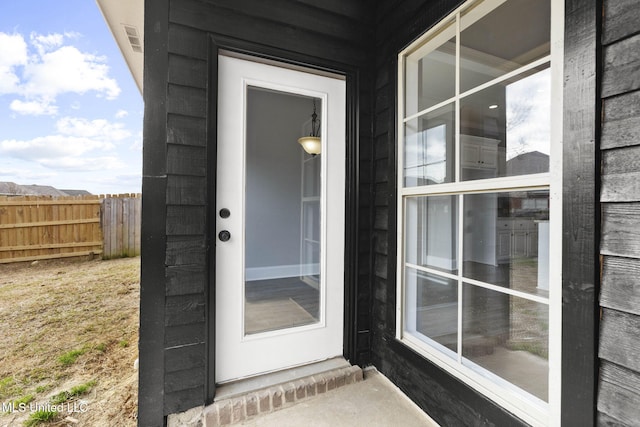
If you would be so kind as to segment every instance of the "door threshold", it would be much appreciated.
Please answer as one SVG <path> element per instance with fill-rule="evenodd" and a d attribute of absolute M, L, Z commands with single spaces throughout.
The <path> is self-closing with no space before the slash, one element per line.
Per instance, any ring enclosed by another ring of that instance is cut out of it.
<path fill-rule="evenodd" d="M 217 427 L 238 424 L 251 419 L 287 408 L 320 396 L 339 388 L 357 383 L 363 380 L 363 371 L 358 365 L 351 366 L 343 357 L 338 357 L 281 371 L 241 380 L 219 386 L 214 402 L 207 407 L 196 409 L 196 413 L 187 415 L 194 419 L 197 424 L 179 422 L 184 419 L 179 417 L 167 425 L 172 426 L 197 425 L 207 427 Z"/>
<path fill-rule="evenodd" d="M 292 382 L 302 378 L 320 374 L 326 372 L 350 367 L 352 365 L 342 357 L 337 357 L 329 359 L 269 373 L 225 383 L 217 386 L 215 395 L 214 402 L 225 399 L 231 398 L 277 385 Z"/>

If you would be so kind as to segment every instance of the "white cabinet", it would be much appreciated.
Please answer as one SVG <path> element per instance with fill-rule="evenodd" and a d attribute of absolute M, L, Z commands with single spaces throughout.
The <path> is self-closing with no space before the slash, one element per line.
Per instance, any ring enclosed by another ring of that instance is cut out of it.
<path fill-rule="evenodd" d="M 512 236 L 512 240 L 511 257 L 526 257 L 527 241 L 527 232 L 520 230 L 514 230 Z"/>
<path fill-rule="evenodd" d="M 497 257 L 498 261 L 504 260 L 510 258 L 511 254 L 511 238 L 512 234 L 511 230 L 498 229 L 497 248 Z"/>
<path fill-rule="evenodd" d="M 461 164 L 463 168 L 484 169 L 488 169 L 497 170 L 497 157 L 499 140 L 469 135 L 460 135 Z"/>
<path fill-rule="evenodd" d="M 505 261 L 513 258 L 534 257 L 538 257 L 538 236 L 537 223 L 533 219 L 525 218 L 504 218 L 497 221 L 497 254 L 498 262 Z"/>

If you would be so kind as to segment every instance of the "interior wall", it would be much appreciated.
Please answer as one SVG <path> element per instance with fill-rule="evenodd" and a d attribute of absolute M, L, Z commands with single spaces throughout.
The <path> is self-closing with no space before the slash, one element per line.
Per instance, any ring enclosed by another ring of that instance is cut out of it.
<path fill-rule="evenodd" d="M 296 140 L 302 136 L 303 123 L 309 119 L 312 112 L 312 98 L 258 89 L 250 89 L 248 93 L 246 159 L 245 234 L 245 268 L 250 269 L 254 268 L 296 265 L 300 263 L 301 199 L 302 149 Z"/>

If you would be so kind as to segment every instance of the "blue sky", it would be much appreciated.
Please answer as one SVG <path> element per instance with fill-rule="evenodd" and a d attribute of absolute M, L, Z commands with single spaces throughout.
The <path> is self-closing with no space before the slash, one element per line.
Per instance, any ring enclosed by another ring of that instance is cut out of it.
<path fill-rule="evenodd" d="M 0 4 L 0 180 L 24 184 L 50 185 L 60 189 L 84 189 L 96 194 L 141 192 L 143 102 L 142 97 L 112 36 L 94 0 L 3 0 Z"/>

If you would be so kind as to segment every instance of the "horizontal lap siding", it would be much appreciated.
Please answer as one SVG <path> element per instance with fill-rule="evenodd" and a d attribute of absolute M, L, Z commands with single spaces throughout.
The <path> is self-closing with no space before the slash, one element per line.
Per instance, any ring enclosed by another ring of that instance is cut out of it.
<path fill-rule="evenodd" d="M 357 97 L 359 115 L 354 122 L 359 123 L 357 153 L 351 153 L 358 158 L 357 171 L 358 186 L 355 193 L 348 193 L 347 197 L 351 199 L 355 198 L 357 214 L 357 232 L 355 237 L 357 246 L 356 263 L 353 273 L 356 282 L 355 297 L 355 309 L 346 309 L 346 316 L 350 315 L 349 311 L 353 311 L 353 316 L 344 318 L 347 325 L 352 328 L 355 338 L 355 345 L 352 363 L 364 366 L 371 364 L 371 327 L 372 323 L 371 312 L 372 287 L 371 256 L 370 248 L 372 225 L 372 184 L 373 164 L 372 160 L 373 148 L 373 118 L 372 114 L 373 102 L 371 91 L 373 84 L 373 74 L 370 70 L 371 67 L 366 67 L 368 72 L 360 74 L 360 90 Z"/>
<path fill-rule="evenodd" d="M 173 413 L 203 404 L 205 393 L 206 365 L 206 290 L 208 278 L 207 265 L 207 173 L 208 49 L 208 36 L 205 32 L 169 23 L 167 44 L 168 58 L 167 72 L 166 131 L 166 218 L 164 350 L 164 414 Z"/>
<path fill-rule="evenodd" d="M 397 54 L 414 39 L 447 15 L 459 5 L 462 1 L 397 0 L 378 2 L 377 23 L 374 106 L 375 124 L 373 134 L 374 144 L 372 156 L 373 168 L 371 180 L 373 189 L 371 218 L 372 224 L 371 242 L 372 262 L 374 274 L 373 285 L 372 336 L 373 364 L 387 376 L 424 410 L 441 425 L 519 425 L 518 421 L 484 397 L 459 382 L 396 340 L 396 223 L 396 130 Z"/>
<path fill-rule="evenodd" d="M 354 135 L 358 135 L 362 162 L 357 170 L 360 186 L 355 191 L 364 195 L 358 206 L 358 222 L 361 235 L 367 235 L 371 221 L 369 213 L 371 162 L 371 123 L 368 68 L 373 32 L 369 24 L 369 3 L 363 0 L 354 1 L 332 0 L 317 2 L 302 0 L 277 0 L 266 2 L 259 0 L 167 0 L 168 18 L 166 33 L 157 37 L 166 37 L 165 113 L 163 117 L 166 127 L 166 137 L 163 148 L 156 142 L 156 149 L 162 149 L 166 157 L 162 166 L 157 165 L 164 157 L 156 152 L 148 156 L 155 169 L 165 169 L 165 231 L 164 354 L 164 415 L 204 404 L 207 373 L 207 290 L 208 284 L 207 233 L 207 213 L 209 206 L 209 167 L 215 164 L 214 158 L 207 160 L 207 140 L 213 140 L 209 134 L 209 37 L 221 44 L 230 43 L 242 50 L 258 49 L 256 53 L 333 70 L 359 70 L 359 115 L 353 123 L 361 123 Z M 358 244 L 357 280 L 363 283 L 356 298 L 354 325 L 357 357 L 366 362 L 369 358 L 369 269 L 369 246 L 366 241 Z M 162 70 L 157 70 L 156 80 L 162 75 Z"/>
<path fill-rule="evenodd" d="M 164 425 L 165 381 L 164 375 L 165 361 L 165 343 L 167 332 L 165 325 L 165 289 L 166 283 L 165 264 L 167 239 L 165 234 L 166 222 L 167 160 L 166 156 L 167 126 L 167 78 L 168 62 L 167 47 L 168 17 L 168 0 L 145 0 L 145 28 L 155 30 L 145 32 L 144 49 L 144 107 L 142 205 L 140 307 L 138 409 L 138 421 L 140 425 L 159 426 Z"/>
<path fill-rule="evenodd" d="M 637 259 L 612 256 L 605 256 L 603 260 L 600 302 L 601 306 L 614 309 L 620 310 L 631 314 L 640 315 L 640 263 Z"/>
<path fill-rule="evenodd" d="M 598 425 L 637 425 L 640 418 L 640 358 L 638 354 L 638 337 L 640 333 L 640 231 L 640 123 L 640 0 L 606 0 L 604 4 L 602 101 L 603 117 L 601 144 L 602 154 L 602 227 L 601 238 L 602 276 L 600 302 L 602 308 L 599 347 L 601 365 L 598 398 Z"/>
<path fill-rule="evenodd" d="M 366 46 L 364 38 L 369 31 L 362 21 L 364 3 L 361 2 L 360 16 L 346 17 L 325 11 L 320 3 L 314 8 L 294 0 L 278 1 L 275 7 L 272 3 L 258 0 L 232 1 L 216 1 L 184 0 L 171 2 L 170 15 L 171 22 L 236 40 L 242 40 L 321 59 L 325 62 L 330 60 L 345 64 L 363 64 L 367 61 Z"/>

